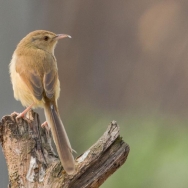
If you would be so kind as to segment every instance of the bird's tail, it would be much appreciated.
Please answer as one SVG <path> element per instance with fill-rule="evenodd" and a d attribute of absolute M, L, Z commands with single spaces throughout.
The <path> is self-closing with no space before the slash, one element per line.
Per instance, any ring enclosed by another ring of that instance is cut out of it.
<path fill-rule="evenodd" d="M 75 170 L 75 164 L 74 159 L 72 153 L 72 149 L 66 132 L 62 122 L 58 113 L 56 105 L 49 102 L 47 102 L 46 104 L 45 102 L 44 110 L 46 118 L 46 120 L 49 125 L 51 129 L 52 134 L 57 150 L 60 160 L 64 169 L 67 173 L 68 174 L 73 174 Z"/>

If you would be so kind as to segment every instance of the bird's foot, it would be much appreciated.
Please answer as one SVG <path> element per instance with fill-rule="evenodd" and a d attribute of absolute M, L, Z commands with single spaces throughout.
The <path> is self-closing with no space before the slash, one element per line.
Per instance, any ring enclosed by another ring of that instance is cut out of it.
<path fill-rule="evenodd" d="M 15 112 L 11 113 L 11 117 L 12 116 L 16 115 L 16 121 L 19 122 L 17 121 L 21 118 L 25 120 L 27 120 L 25 118 L 25 114 L 23 113 L 22 113 Z"/>
<path fill-rule="evenodd" d="M 17 113 L 16 121 L 17 120 L 21 118 L 23 118 L 24 120 L 25 114 L 24 112 L 20 112 L 22 113 Z"/>
<path fill-rule="evenodd" d="M 48 125 L 47 121 L 46 121 L 42 123 L 41 126 L 43 128 L 49 127 L 48 126 Z"/>
<path fill-rule="evenodd" d="M 48 134 L 50 130 L 50 129 L 46 120 L 45 122 L 41 124 L 41 127 L 46 129 Z"/>
<path fill-rule="evenodd" d="M 17 115 L 17 117 L 20 113 L 13 111 L 15 112 L 11 113 L 11 116 Z"/>
<path fill-rule="evenodd" d="M 23 113 L 14 112 L 10 114 L 12 115 L 10 116 L 12 116 L 16 115 L 17 116 L 16 119 L 17 120 L 21 118 L 24 118 L 25 114 L 22 112 Z"/>
<path fill-rule="evenodd" d="M 21 119 L 19 118 L 23 118 L 24 120 L 26 113 L 27 115 L 27 112 L 31 109 L 34 104 L 34 103 L 28 107 L 22 112 L 20 113 L 14 112 L 12 113 L 17 115 L 16 120 Z M 12 115 L 12 114 L 11 113 L 11 115 Z"/>

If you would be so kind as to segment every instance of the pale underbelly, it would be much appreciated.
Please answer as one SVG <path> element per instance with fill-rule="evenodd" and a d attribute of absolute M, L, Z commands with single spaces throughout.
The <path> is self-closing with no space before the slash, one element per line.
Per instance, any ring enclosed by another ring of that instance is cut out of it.
<path fill-rule="evenodd" d="M 42 100 L 40 101 L 35 98 L 35 97 L 31 92 L 28 87 L 22 80 L 18 73 L 15 73 L 18 75 L 15 75 L 13 80 L 12 81 L 13 86 L 14 94 L 15 99 L 21 101 L 22 105 L 26 107 L 31 106 L 29 105 L 33 104 L 33 107 L 31 108 L 42 107 L 43 107 L 44 103 L 44 101 Z"/>

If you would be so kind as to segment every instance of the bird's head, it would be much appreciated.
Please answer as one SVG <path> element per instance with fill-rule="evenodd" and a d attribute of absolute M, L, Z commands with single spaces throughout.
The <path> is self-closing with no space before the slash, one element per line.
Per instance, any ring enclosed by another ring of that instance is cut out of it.
<path fill-rule="evenodd" d="M 48 52 L 53 53 L 56 45 L 59 39 L 66 38 L 66 37 L 71 38 L 71 36 L 66 34 L 56 34 L 52 32 L 43 30 L 37 30 L 30 33 L 22 39 L 18 45 L 18 46 L 25 47 L 40 49 Z"/>

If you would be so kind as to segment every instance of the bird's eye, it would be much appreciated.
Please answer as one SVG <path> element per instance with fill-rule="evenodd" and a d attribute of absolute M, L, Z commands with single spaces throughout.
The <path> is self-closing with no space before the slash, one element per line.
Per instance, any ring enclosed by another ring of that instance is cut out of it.
<path fill-rule="evenodd" d="M 45 36 L 44 39 L 46 41 L 48 41 L 49 37 L 47 36 Z"/>

